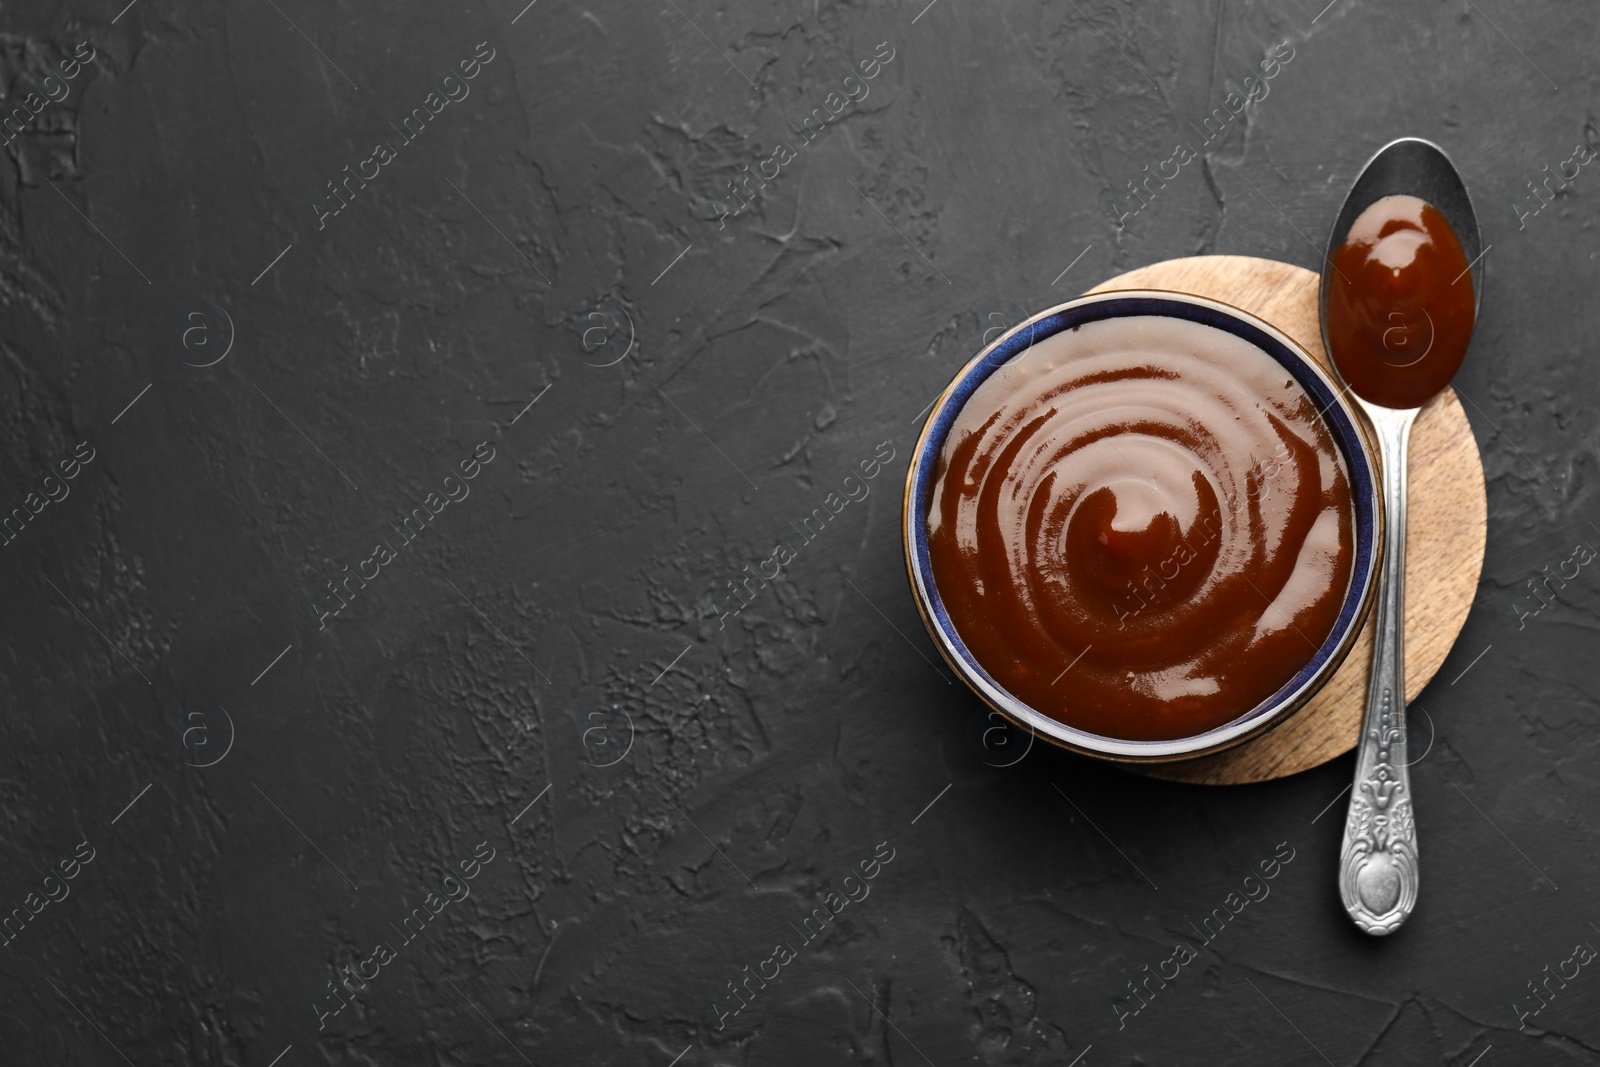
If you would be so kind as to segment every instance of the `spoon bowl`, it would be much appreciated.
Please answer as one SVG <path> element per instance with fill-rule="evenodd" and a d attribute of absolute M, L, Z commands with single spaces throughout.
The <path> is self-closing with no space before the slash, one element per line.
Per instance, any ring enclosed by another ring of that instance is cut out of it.
<path fill-rule="evenodd" d="M 1386 196 L 1398 194 L 1412 195 L 1430 203 L 1442 213 L 1461 242 L 1472 269 L 1470 280 L 1474 290 L 1475 308 L 1481 306 L 1484 279 L 1480 258 L 1484 250 L 1477 220 L 1466 186 L 1452 160 L 1441 147 L 1425 139 L 1406 137 L 1389 142 L 1373 155 L 1353 184 L 1332 225 L 1326 246 L 1328 257 L 1344 242 L 1355 220 L 1369 205 Z M 1320 301 L 1326 351 L 1333 355 L 1326 333 L 1326 312 L 1331 273 L 1326 260 L 1321 274 Z"/>

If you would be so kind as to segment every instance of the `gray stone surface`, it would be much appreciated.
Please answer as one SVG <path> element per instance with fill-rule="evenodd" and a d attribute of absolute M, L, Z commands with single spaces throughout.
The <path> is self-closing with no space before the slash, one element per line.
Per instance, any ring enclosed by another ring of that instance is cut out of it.
<path fill-rule="evenodd" d="M 1571 3 L 1172 2 L 650 3 L 185 3 L 8 5 L 0 57 L 7 107 L 28 109 L 0 175 L 0 493 L 40 509 L 4 547 L 3 909 L 38 907 L 4 942 L 0 1061 L 25 1065 L 800 1064 L 1568 1064 L 1600 1062 L 1600 977 L 1573 946 L 1597 944 L 1596 579 L 1587 568 L 1535 616 L 1527 581 L 1596 531 L 1593 342 L 1598 171 L 1587 166 L 1536 216 L 1530 187 L 1594 130 L 1596 9 Z M 1478 604 L 1413 725 L 1424 884 L 1416 917 L 1389 941 L 1362 938 L 1339 910 L 1333 872 L 1348 759 L 1283 782 L 1227 790 L 1178 787 L 1036 748 L 1012 768 L 986 767 L 971 743 L 977 702 L 941 674 L 906 587 L 897 530 L 901 478 L 922 410 L 990 331 L 1134 265 L 1206 251 L 1270 256 L 1309 266 L 1349 182 L 1376 146 L 1403 133 L 1438 139 L 1460 163 L 1485 223 L 1489 295 L 1461 383 L 1489 476 L 1490 540 Z M 775 581 L 734 616 L 727 588 L 882 445 L 894 459 Z M 1294 857 L 1208 944 L 1192 929 L 1275 852 Z M 1285 42 L 1267 93 L 1206 145 L 1202 122 Z M 1182 142 L 1201 151 L 1135 215 L 1124 187 Z M 1185 939 L 1199 952 L 1134 1015 L 1128 989 Z M 865 862 L 874 875 L 812 941 L 801 921 Z M 842 113 L 810 142 L 790 129 L 835 92 Z M 391 528 L 433 492 L 438 511 L 411 544 Z M 347 568 L 376 572 L 343 607 L 327 589 Z M 739 214 L 729 181 L 780 167 Z M 729 984 L 777 968 L 737 1015 Z M 334 998 L 343 967 L 377 975 Z M 67 79 L 60 68 L 83 41 L 94 55 Z M 1526 985 L 1565 968 L 1545 1002 Z M 340 205 L 327 184 L 365 170 Z"/>

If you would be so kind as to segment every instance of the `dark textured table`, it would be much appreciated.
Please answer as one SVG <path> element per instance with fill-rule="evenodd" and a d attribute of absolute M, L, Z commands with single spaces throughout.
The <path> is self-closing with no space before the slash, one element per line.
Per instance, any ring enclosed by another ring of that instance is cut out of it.
<path fill-rule="evenodd" d="M 1595 527 L 1596 168 L 1595 7 L 1545 2 L 877 3 L 339 3 L 114 1 L 6 9 L 0 230 L 6 634 L 1 1063 L 34 1065 L 723 1064 L 1479 1064 L 1600 1064 L 1597 722 Z M 924 409 L 987 335 L 1125 268 L 1210 251 L 1275 257 L 1312 268 L 1346 187 L 1374 148 L 1403 133 L 1437 139 L 1461 164 L 1484 223 L 1489 294 L 1460 384 L 1489 475 L 1489 550 L 1474 614 L 1411 725 L 1424 883 L 1419 911 L 1393 939 L 1363 938 L 1339 908 L 1334 873 L 1349 758 L 1285 781 L 1222 790 L 1167 784 L 1037 747 L 1013 765 L 982 746 L 983 712 L 940 665 L 906 587 L 898 529 L 902 478 Z"/>

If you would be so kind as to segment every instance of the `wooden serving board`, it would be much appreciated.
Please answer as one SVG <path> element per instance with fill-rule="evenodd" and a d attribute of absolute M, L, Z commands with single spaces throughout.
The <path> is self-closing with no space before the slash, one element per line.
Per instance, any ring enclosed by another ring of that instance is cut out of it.
<path fill-rule="evenodd" d="M 1481 459 L 1467 417 L 1455 392 L 1448 389 L 1422 409 L 1410 438 L 1405 613 L 1406 700 L 1413 701 L 1440 668 L 1466 620 L 1480 578 L 1486 541 L 1486 493 Z M 1371 615 L 1344 664 L 1310 703 L 1282 725 L 1244 745 L 1212 757 L 1145 768 L 1153 776 L 1201 784 L 1237 784 L 1261 781 L 1301 772 L 1350 751 L 1357 742 L 1362 720 L 1373 644 Z M 1330 365 L 1322 342 L 1318 311 L 1318 274 L 1278 261 L 1238 256 L 1203 256 L 1164 261 L 1117 276 L 1092 288 L 1090 292 L 1132 288 L 1173 290 L 1222 301 L 1260 317 L 1293 337 L 1325 367 Z M 1448 714 L 1443 706 L 1428 713 Z"/>

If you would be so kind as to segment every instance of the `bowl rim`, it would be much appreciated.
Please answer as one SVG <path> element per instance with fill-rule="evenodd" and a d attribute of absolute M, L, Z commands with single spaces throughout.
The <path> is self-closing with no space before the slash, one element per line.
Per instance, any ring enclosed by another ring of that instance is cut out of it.
<path fill-rule="evenodd" d="M 1127 763 L 1164 763 L 1205 757 L 1244 743 L 1285 722 L 1311 699 L 1342 665 L 1362 630 L 1373 600 L 1384 527 L 1379 469 L 1366 423 L 1334 378 L 1299 342 L 1257 315 L 1220 300 L 1177 291 L 1144 287 L 1098 291 L 1048 308 L 1015 325 L 965 363 L 931 406 L 908 464 L 902 511 L 902 536 L 907 572 L 920 616 L 942 657 L 970 689 L 1011 723 L 1058 746 L 1092 757 Z M 925 518 L 936 463 L 954 418 L 974 390 L 1001 367 L 1039 341 L 1086 322 L 1145 315 L 1173 317 L 1212 326 L 1255 345 L 1283 366 L 1322 409 L 1319 415 L 1343 457 L 1351 487 L 1355 557 L 1349 586 L 1333 629 L 1303 667 L 1277 691 L 1227 723 L 1191 737 L 1160 741 L 1136 741 L 1099 735 L 1067 725 L 1027 705 L 989 676 L 957 635 L 931 577 Z"/>

